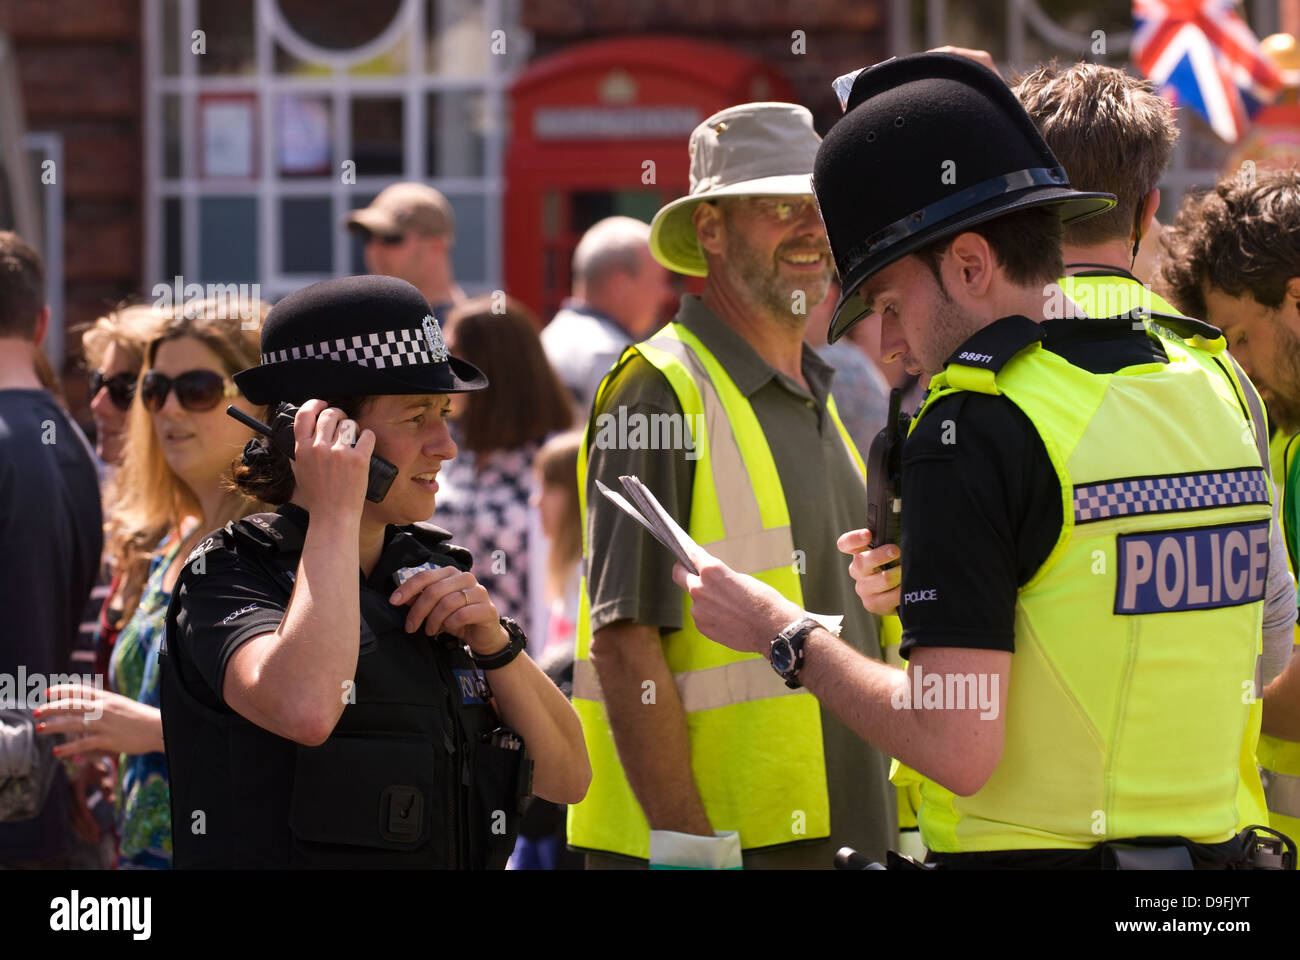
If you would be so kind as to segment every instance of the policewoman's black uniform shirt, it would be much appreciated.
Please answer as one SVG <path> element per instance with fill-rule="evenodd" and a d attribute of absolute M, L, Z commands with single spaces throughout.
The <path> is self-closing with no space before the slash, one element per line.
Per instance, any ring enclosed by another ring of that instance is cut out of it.
<path fill-rule="evenodd" d="M 246 641 L 277 630 L 287 608 L 309 516 L 304 509 L 288 504 L 274 514 L 256 515 L 210 534 L 188 558 L 174 590 L 161 662 L 163 727 L 170 773 L 175 863 L 176 867 L 257 868 L 292 867 L 501 867 L 510 853 L 527 792 L 529 763 L 516 739 L 492 735 L 497 723 L 486 681 L 454 637 L 405 633 L 406 607 L 389 604 L 396 569 L 426 562 L 469 570 L 469 552 L 446 543 L 449 535 L 430 524 L 387 528 L 381 558 L 360 585 L 361 625 L 357 671 L 348 689 L 339 690 L 347 705 L 328 741 L 309 748 L 266 731 L 231 710 L 221 695 L 230 658 Z"/>
<path fill-rule="evenodd" d="M 1013 651 L 1016 592 L 1042 566 L 1058 539 L 1063 521 L 1059 482 L 1042 441 L 1028 417 L 1009 398 L 961 390 L 935 402 L 905 441 L 902 465 L 903 508 L 901 522 L 902 576 L 899 614 L 903 627 L 900 652 L 905 659 L 914 645 Z M 1130 365 L 1169 361 L 1159 341 L 1126 317 L 1107 319 L 1054 319 L 1038 324 L 1020 315 L 1002 319 L 977 332 L 956 350 L 949 362 L 965 351 L 1006 360 L 1035 340 L 1071 363 L 1093 373 L 1112 373 Z"/>

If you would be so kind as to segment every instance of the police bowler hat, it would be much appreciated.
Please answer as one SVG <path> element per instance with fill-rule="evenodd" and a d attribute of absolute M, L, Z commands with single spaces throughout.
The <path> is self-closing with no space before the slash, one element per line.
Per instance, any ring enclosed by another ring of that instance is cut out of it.
<path fill-rule="evenodd" d="M 234 374 L 235 383 L 252 403 L 264 404 L 281 401 L 299 404 L 312 397 L 400 394 L 444 394 L 481 390 L 489 384 L 485 375 L 472 364 L 448 354 L 437 323 L 421 293 L 408 282 L 392 277 L 370 275 L 341 278 L 312 284 L 284 298 L 271 309 L 261 329 L 261 365 Z"/>
<path fill-rule="evenodd" d="M 867 313 L 857 288 L 872 274 L 928 244 L 1004 214 L 1032 207 L 1054 205 L 1063 223 L 1071 223 L 1108 210 L 1116 203 L 1112 194 L 1073 191 L 1064 170 L 1013 93 L 996 74 L 962 55 L 928 53 L 893 59 L 859 72 L 846 102 L 846 113 L 825 136 L 814 163 L 813 186 L 841 281 L 842 294 L 832 317 L 827 339 L 834 342 Z"/>

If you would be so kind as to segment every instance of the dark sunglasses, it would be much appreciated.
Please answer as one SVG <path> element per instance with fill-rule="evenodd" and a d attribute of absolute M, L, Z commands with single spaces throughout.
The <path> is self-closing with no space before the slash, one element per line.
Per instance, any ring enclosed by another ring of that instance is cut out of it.
<path fill-rule="evenodd" d="M 197 369 L 182 373 L 174 378 L 153 370 L 145 374 L 140 386 L 140 397 L 145 408 L 152 412 L 157 412 L 164 406 L 170 392 L 174 388 L 181 406 L 187 411 L 196 412 L 211 410 L 224 398 L 238 395 L 238 388 L 226 382 L 226 378 L 221 374 L 208 369 Z"/>
<path fill-rule="evenodd" d="M 404 242 L 405 234 L 385 235 L 371 232 L 367 235 L 367 239 L 378 243 L 384 246 L 395 246 L 400 245 Z"/>
<path fill-rule="evenodd" d="M 135 393 L 137 374 L 124 372 L 106 378 L 101 370 L 89 370 L 88 374 L 89 380 L 89 394 L 91 399 L 98 395 L 101 388 L 107 387 L 110 401 L 121 411 L 128 411 Z"/>

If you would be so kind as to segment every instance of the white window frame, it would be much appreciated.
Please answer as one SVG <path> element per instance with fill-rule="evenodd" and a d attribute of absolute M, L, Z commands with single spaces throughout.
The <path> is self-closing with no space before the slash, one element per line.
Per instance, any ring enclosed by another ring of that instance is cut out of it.
<path fill-rule="evenodd" d="M 145 0 L 142 68 L 145 94 L 145 251 L 142 290 L 173 280 L 163 276 L 162 201 L 170 196 L 181 199 L 183 239 L 182 273 L 186 282 L 207 283 L 199 264 L 199 204 L 203 196 L 252 196 L 257 203 L 258 279 L 264 299 L 274 300 L 305 285 L 351 272 L 351 239 L 341 223 L 355 196 L 368 196 L 399 180 L 420 180 L 451 196 L 481 196 L 484 201 L 484 276 L 467 282 L 457 278 L 471 295 L 503 287 L 502 197 L 508 90 L 515 67 L 526 60 L 531 40 L 520 25 L 519 0 L 484 0 L 485 45 L 494 29 L 505 30 L 507 56 L 487 55 L 488 72 L 479 78 L 426 73 L 426 0 L 404 0 L 392 22 L 375 40 L 345 54 L 319 50 L 291 33 L 274 0 L 254 0 L 256 73 L 245 76 L 200 76 L 195 57 L 181 52 L 175 77 L 162 74 L 162 4 L 176 4 L 177 43 L 196 29 L 198 0 Z M 332 112 L 332 162 L 337 166 L 348 157 L 351 134 L 348 104 L 358 94 L 400 98 L 403 104 L 403 173 L 356 177 L 356 184 L 344 184 L 338 168 L 332 176 L 280 178 L 276 155 L 276 105 L 283 94 L 322 95 L 330 100 Z M 205 181 L 196 176 L 195 110 L 200 93 L 251 92 L 258 96 L 257 178 L 243 180 Z M 484 162 L 482 177 L 428 177 L 425 172 L 426 137 L 426 95 L 459 91 L 481 93 L 485 101 Z M 280 268 L 280 199 L 295 196 L 328 197 L 332 202 L 333 274 L 287 274 Z M 162 169 L 163 98 L 170 93 L 180 95 L 181 177 L 165 180 Z M 407 30 L 408 68 L 404 74 L 387 77 L 350 77 L 346 67 L 389 50 L 402 30 Z M 295 56 L 329 64 L 331 76 L 295 77 L 275 74 L 273 40 Z"/>

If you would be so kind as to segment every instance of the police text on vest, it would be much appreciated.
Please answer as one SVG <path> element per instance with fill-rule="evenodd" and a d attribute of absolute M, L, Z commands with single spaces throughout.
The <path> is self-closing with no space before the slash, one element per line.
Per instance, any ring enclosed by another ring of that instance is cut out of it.
<path fill-rule="evenodd" d="M 1119 567 L 1116 586 L 1114 613 L 1122 615 L 1148 614 L 1241 605 L 1264 599 L 1269 553 L 1269 521 L 1180 529 L 1157 533 L 1118 536 Z"/>

